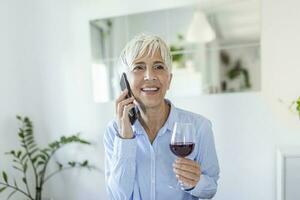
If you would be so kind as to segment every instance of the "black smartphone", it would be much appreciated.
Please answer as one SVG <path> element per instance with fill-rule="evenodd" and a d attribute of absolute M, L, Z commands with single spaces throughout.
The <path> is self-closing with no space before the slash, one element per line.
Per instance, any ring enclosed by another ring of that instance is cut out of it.
<path fill-rule="evenodd" d="M 126 73 L 122 73 L 121 79 L 120 82 L 120 86 L 122 91 L 124 91 L 127 87 L 128 93 L 126 97 L 127 98 L 129 98 L 133 96 L 129 83 L 127 78 Z M 132 125 L 134 124 L 134 123 L 137 119 L 137 112 L 135 108 L 131 108 L 133 109 L 130 109 L 129 114 L 129 118 Z"/>

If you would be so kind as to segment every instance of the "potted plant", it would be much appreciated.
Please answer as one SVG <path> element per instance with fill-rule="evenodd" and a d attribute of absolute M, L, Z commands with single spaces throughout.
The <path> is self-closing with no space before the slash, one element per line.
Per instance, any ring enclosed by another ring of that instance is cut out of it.
<path fill-rule="evenodd" d="M 35 141 L 33 130 L 33 125 L 31 120 L 27 117 L 16 116 L 21 123 L 18 133 L 21 148 L 17 150 L 12 150 L 5 154 L 12 156 L 13 168 L 21 173 L 21 181 L 17 181 L 15 178 L 11 178 L 5 171 L 2 171 L 0 178 L 0 193 L 3 193 L 5 191 L 10 191 L 9 196 L 8 194 L 7 199 L 11 198 L 14 194 L 19 193 L 23 194 L 27 199 L 32 200 L 41 200 L 42 198 L 43 190 L 46 182 L 55 175 L 65 170 L 76 168 L 98 169 L 97 168 L 89 164 L 88 160 L 81 162 L 71 161 L 64 163 L 65 164 L 56 161 L 57 167 L 55 171 L 48 173 L 48 166 L 52 159 L 55 153 L 60 149 L 66 145 L 73 143 L 77 143 L 85 145 L 91 145 L 88 141 L 81 139 L 78 134 L 67 137 L 63 136 L 58 140 L 51 143 L 46 147 L 42 148 L 38 147 Z M 34 178 L 33 182 L 29 182 L 27 177 L 29 172 L 32 172 Z M 34 185 L 35 190 L 33 191 L 30 190 L 30 185 Z"/>

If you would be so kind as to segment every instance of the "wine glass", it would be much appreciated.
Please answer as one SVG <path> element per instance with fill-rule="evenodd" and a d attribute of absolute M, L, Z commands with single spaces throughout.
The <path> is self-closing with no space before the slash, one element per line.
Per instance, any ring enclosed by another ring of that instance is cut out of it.
<path fill-rule="evenodd" d="M 182 158 L 186 157 L 192 153 L 194 149 L 195 145 L 195 131 L 193 126 L 192 123 L 187 123 L 175 122 L 172 134 L 170 145 L 170 149 L 172 153 L 179 157 L 183 157 Z M 174 188 L 175 187 L 169 186 L 170 188 Z M 178 187 L 178 181 L 177 183 L 176 187 L 177 185 Z"/>

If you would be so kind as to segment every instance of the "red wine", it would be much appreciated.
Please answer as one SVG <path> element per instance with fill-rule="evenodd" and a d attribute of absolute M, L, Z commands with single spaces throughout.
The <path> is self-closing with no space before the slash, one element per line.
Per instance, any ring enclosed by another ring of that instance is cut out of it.
<path fill-rule="evenodd" d="M 186 143 L 182 142 L 177 142 L 173 144 L 170 144 L 170 148 L 173 153 L 177 156 L 181 157 L 185 157 L 191 154 L 194 148 L 195 144 L 195 143 L 190 142 Z"/>

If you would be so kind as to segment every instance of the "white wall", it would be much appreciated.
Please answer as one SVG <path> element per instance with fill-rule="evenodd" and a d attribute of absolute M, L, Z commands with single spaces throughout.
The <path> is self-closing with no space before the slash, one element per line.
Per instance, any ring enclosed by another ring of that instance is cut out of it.
<path fill-rule="evenodd" d="M 90 43 L 88 20 L 98 18 L 169 7 L 186 4 L 193 1 L 170 0 L 160 1 L 142 1 L 132 0 L 124 2 L 120 0 L 106 1 L 89 0 L 61 1 L 30 0 L 26 1 L 8 0 L 0 0 L 0 7 L 0 89 L 1 94 L 0 107 L 0 136 L 1 140 L 0 151 L 0 169 L 7 169 L 10 165 L 2 153 L 16 146 L 16 125 L 14 115 L 18 113 L 29 115 L 35 122 L 39 144 L 45 144 L 61 135 L 82 131 L 82 136 L 96 142 L 91 148 L 80 148 L 74 147 L 59 154 L 58 159 L 72 158 L 81 159 L 87 157 L 99 165 L 103 165 L 102 133 L 106 123 L 113 117 L 113 103 L 103 104 L 94 104 L 92 94 Z M 262 4 L 262 93 L 204 96 L 200 98 L 178 99 L 173 102 L 177 105 L 206 115 L 213 121 L 217 147 L 222 171 L 221 175 L 219 191 L 215 199 L 222 200 L 234 199 L 245 200 L 256 199 L 275 200 L 275 149 L 277 145 L 288 144 L 300 144 L 299 121 L 295 116 L 290 114 L 282 104 L 278 103 L 277 99 L 282 98 L 288 101 L 300 93 L 299 67 L 300 61 L 298 55 L 300 44 L 299 36 L 300 30 L 298 20 L 300 15 L 297 9 L 300 5 L 297 0 L 278 1 L 264 0 Z M 89 199 L 104 199 L 104 180 L 102 174 L 75 171 L 58 176 L 48 183 L 46 192 L 57 200 L 69 199 L 76 200 Z"/>
<path fill-rule="evenodd" d="M 26 114 L 32 116 L 41 116 L 41 97 L 40 99 L 41 89 L 40 70 L 35 63 L 38 58 L 34 58 L 37 49 L 34 40 L 34 28 L 31 23 L 32 16 L 27 14 L 32 12 L 32 2 L 0 1 L 0 22 L 1 26 L 0 35 L 0 105 L 0 136 L 1 140 L 0 147 L 0 169 L 9 172 L 9 179 L 12 180 L 12 175 L 13 171 L 10 166 L 11 158 L 3 153 L 9 151 L 18 147 L 19 143 L 17 133 L 18 123 L 15 117 L 18 114 Z M 42 117 L 39 117 L 35 122 L 40 126 Z M 21 175 L 15 172 L 14 176 L 18 177 Z M 16 196 L 16 198 L 21 198 L 20 196 Z M 0 199 L 4 199 L 4 197 L 0 197 Z"/>
<path fill-rule="evenodd" d="M 289 105 L 291 101 L 296 99 L 300 94 L 300 86 L 299 82 L 300 66 L 299 52 L 300 48 L 300 40 L 299 35 L 300 31 L 299 14 L 298 10 L 300 6 L 300 2 L 295 0 L 279 1 L 264 0 L 261 5 L 263 5 L 262 16 L 263 21 L 262 26 L 262 85 L 263 93 L 270 106 L 280 121 L 284 123 L 293 130 L 299 133 L 300 127 L 299 119 L 289 112 L 287 108 L 288 106 L 281 103 L 277 99 L 282 99 L 285 103 Z"/>

